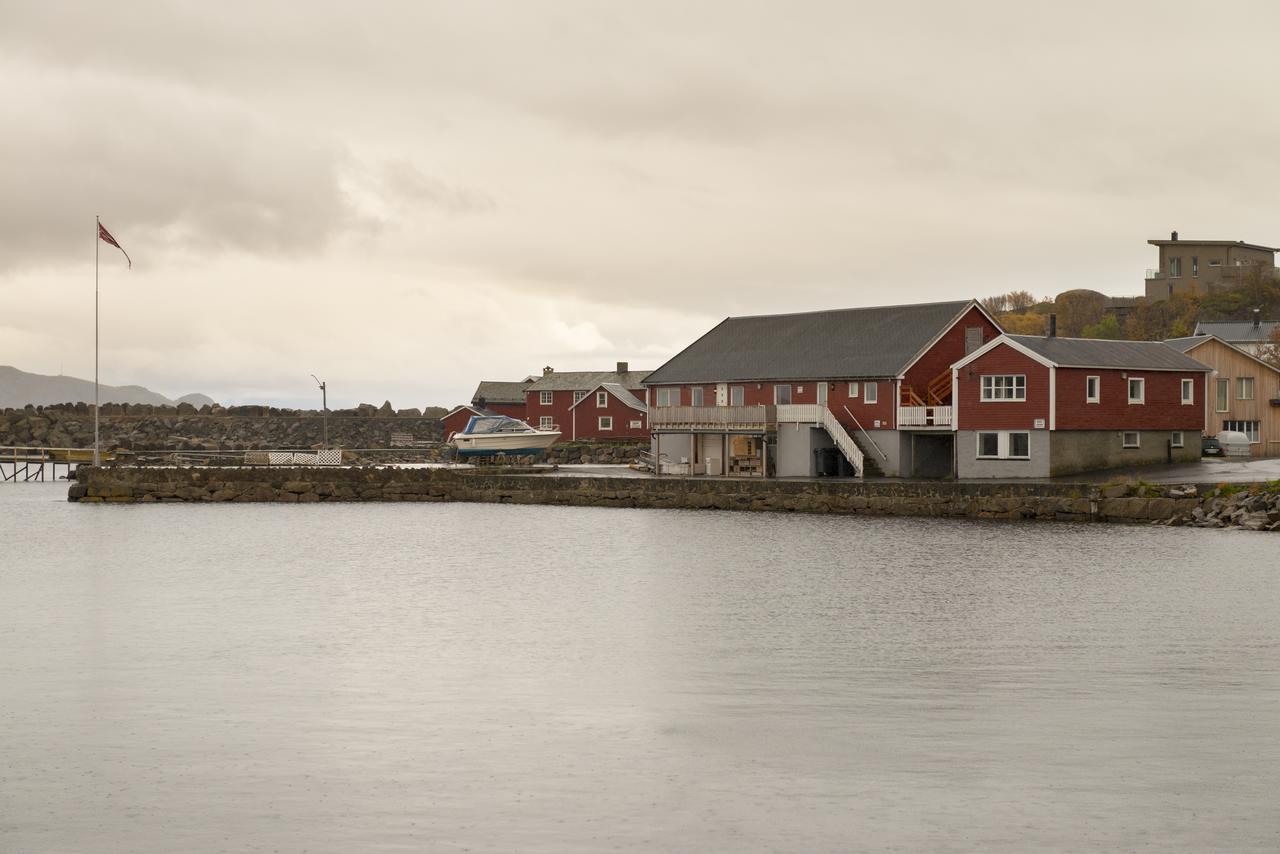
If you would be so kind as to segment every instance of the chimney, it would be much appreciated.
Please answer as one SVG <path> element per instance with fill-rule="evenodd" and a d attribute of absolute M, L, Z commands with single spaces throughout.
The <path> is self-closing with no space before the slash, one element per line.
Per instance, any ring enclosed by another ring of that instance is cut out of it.
<path fill-rule="evenodd" d="M 628 362 L 622 361 L 616 363 L 616 372 L 619 374 L 627 374 L 629 367 Z"/>
<path fill-rule="evenodd" d="M 1252 325 L 1254 329 L 1260 329 L 1260 309 L 1256 307 L 1253 311 L 1253 321 Z"/>
<path fill-rule="evenodd" d="M 1046 337 L 1051 338 L 1056 337 L 1056 328 L 1057 324 L 1056 319 L 1056 314 L 1049 314 L 1048 319 L 1048 333 Z"/>
<path fill-rule="evenodd" d="M 1178 241 L 1178 232 L 1175 230 L 1171 232 L 1171 241 L 1175 241 L 1174 242 Z"/>
<path fill-rule="evenodd" d="M 550 366 L 545 366 L 543 369 L 543 376 L 549 375 L 553 373 L 553 368 Z"/>

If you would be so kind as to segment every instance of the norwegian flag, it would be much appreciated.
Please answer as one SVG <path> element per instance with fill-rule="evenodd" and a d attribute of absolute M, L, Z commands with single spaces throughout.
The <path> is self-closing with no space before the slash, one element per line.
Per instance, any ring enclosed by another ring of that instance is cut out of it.
<path fill-rule="evenodd" d="M 116 247 L 125 255 L 129 267 L 131 270 L 131 260 L 127 253 L 123 248 L 104 226 L 99 221 L 98 226 L 98 237 L 105 242 Z"/>

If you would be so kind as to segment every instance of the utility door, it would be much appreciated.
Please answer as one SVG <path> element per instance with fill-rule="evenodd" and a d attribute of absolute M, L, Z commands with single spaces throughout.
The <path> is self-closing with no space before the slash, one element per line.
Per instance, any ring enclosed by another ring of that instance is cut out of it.
<path fill-rule="evenodd" d="M 727 383 L 718 383 L 716 386 L 716 406 L 729 406 L 729 392 Z"/>
<path fill-rule="evenodd" d="M 829 385 L 826 381 L 816 383 L 817 401 L 818 405 L 827 406 Z"/>

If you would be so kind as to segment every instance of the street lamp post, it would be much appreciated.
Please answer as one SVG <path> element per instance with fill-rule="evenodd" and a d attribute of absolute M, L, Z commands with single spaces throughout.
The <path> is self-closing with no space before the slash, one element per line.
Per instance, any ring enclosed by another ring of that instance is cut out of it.
<path fill-rule="evenodd" d="M 328 447 L 327 428 L 327 383 L 312 374 L 313 379 L 317 382 L 318 386 L 322 393 L 322 417 L 323 443 L 326 448 Z"/>

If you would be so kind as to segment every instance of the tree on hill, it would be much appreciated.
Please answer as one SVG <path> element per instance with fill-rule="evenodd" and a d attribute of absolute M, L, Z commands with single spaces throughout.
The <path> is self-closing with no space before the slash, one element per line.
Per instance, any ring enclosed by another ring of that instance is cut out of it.
<path fill-rule="evenodd" d="M 1080 337 L 1086 327 L 1100 322 L 1103 318 L 1106 306 L 1106 296 L 1095 291 L 1081 289 L 1069 291 L 1059 294 L 1055 301 L 1055 310 L 1057 315 L 1058 333 L 1064 337 Z"/>
<path fill-rule="evenodd" d="M 1116 340 L 1124 338 L 1124 331 L 1114 314 L 1107 314 L 1098 322 L 1084 327 L 1081 337 L 1093 339 L 1107 339 Z"/>

